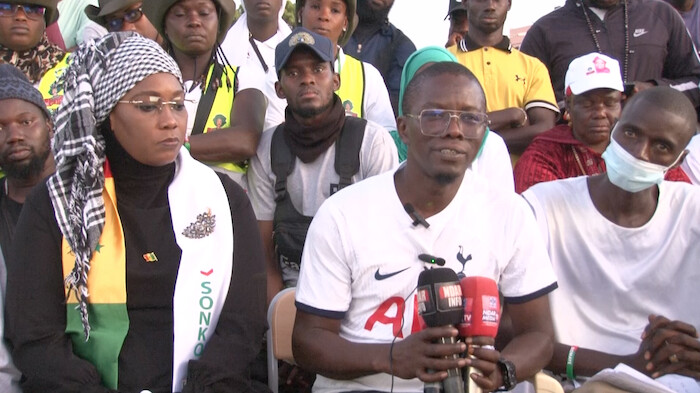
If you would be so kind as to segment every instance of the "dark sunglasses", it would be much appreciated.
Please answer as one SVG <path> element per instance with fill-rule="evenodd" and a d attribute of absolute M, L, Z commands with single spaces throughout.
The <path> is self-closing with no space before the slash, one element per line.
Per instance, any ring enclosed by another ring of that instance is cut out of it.
<path fill-rule="evenodd" d="M 107 30 L 111 32 L 115 32 L 121 30 L 125 22 L 134 23 L 141 19 L 143 12 L 141 7 L 129 10 L 120 18 L 114 18 L 107 21 L 106 26 Z"/>
<path fill-rule="evenodd" d="M 46 8 L 42 6 L 25 4 L 20 4 L 0 3 L 0 17 L 15 17 L 20 8 L 22 9 L 27 18 L 34 20 L 42 19 L 45 16 Z"/>

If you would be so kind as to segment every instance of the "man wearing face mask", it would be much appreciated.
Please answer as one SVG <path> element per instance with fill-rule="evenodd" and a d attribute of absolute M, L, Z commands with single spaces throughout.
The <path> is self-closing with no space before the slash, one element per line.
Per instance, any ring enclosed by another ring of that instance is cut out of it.
<path fill-rule="evenodd" d="M 679 165 L 687 153 L 686 146 L 695 132 L 695 108 L 683 94 L 669 87 L 654 87 L 637 94 L 628 101 L 617 124 L 613 129 L 609 145 L 602 155 L 608 173 L 537 184 L 522 194 L 532 207 L 544 236 L 560 288 L 550 295 L 556 337 L 554 355 L 548 369 L 578 382 L 604 369 L 623 363 L 667 386 L 675 384 L 674 391 L 700 392 L 700 343 L 698 339 L 700 320 L 696 302 L 700 294 L 699 277 L 700 233 L 697 229 L 697 218 L 700 213 L 700 189 L 685 183 L 664 181 L 664 175 L 669 169 Z M 605 391 L 588 382 L 581 391 Z"/>

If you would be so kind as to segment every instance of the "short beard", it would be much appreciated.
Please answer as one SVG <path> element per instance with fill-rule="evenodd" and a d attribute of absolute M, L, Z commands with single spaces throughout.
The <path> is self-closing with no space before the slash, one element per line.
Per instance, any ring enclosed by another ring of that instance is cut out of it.
<path fill-rule="evenodd" d="M 32 147 L 32 155 L 30 161 L 24 164 L 20 163 L 2 163 L 2 169 L 6 174 L 8 178 L 27 180 L 40 175 L 43 171 L 47 160 L 50 154 L 50 147 L 48 138 L 45 147 L 37 155 Z"/>
<path fill-rule="evenodd" d="M 499 26 L 501 27 L 497 26 L 493 27 L 489 26 L 490 27 L 482 28 L 480 29 L 483 34 L 489 34 L 493 33 L 497 31 L 503 27 L 503 25 Z"/>
<path fill-rule="evenodd" d="M 317 108 L 292 108 L 292 112 L 300 117 L 304 119 L 309 119 L 317 116 L 327 111 L 332 107 L 334 101 L 332 96 L 327 104 Z"/>
<path fill-rule="evenodd" d="M 469 20 L 469 25 L 471 26 L 475 26 L 476 30 L 478 27 L 478 31 L 480 31 L 485 34 L 490 34 L 495 32 L 503 28 L 504 24 L 504 23 L 499 24 L 501 25 L 493 25 L 481 26 L 480 27 L 478 19 L 473 21 Z"/>
<path fill-rule="evenodd" d="M 449 185 L 453 183 L 457 180 L 458 176 L 453 174 L 439 173 L 441 174 L 437 174 L 434 178 L 439 185 L 444 186 Z"/>

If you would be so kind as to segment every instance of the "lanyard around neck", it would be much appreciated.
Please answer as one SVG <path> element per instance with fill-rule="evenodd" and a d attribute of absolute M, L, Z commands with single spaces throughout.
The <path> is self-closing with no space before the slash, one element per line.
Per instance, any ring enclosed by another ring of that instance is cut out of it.
<path fill-rule="evenodd" d="M 253 39 L 252 33 L 249 33 L 249 41 L 258 59 L 262 66 L 265 73 L 267 73 L 269 68 L 261 54 L 257 45 L 254 38 Z"/>
<path fill-rule="evenodd" d="M 624 19 L 625 42 L 623 66 L 623 82 L 628 84 L 628 70 L 630 49 L 629 28 L 629 17 L 627 0 L 622 0 L 623 13 Z M 597 36 L 598 30 L 595 29 L 586 10 L 586 5 L 582 2 L 578 2 L 577 4 L 582 10 L 590 33 L 592 37 L 598 53 L 603 53 Z"/>

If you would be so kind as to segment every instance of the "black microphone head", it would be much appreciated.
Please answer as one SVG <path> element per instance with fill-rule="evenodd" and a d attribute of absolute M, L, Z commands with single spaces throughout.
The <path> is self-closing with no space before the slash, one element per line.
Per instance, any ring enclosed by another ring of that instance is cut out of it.
<path fill-rule="evenodd" d="M 417 294 L 418 311 L 421 316 L 429 327 L 449 325 L 456 325 L 462 321 L 464 309 L 463 308 L 461 287 L 457 275 L 452 269 L 446 268 L 434 268 L 421 272 L 418 279 Z"/>

